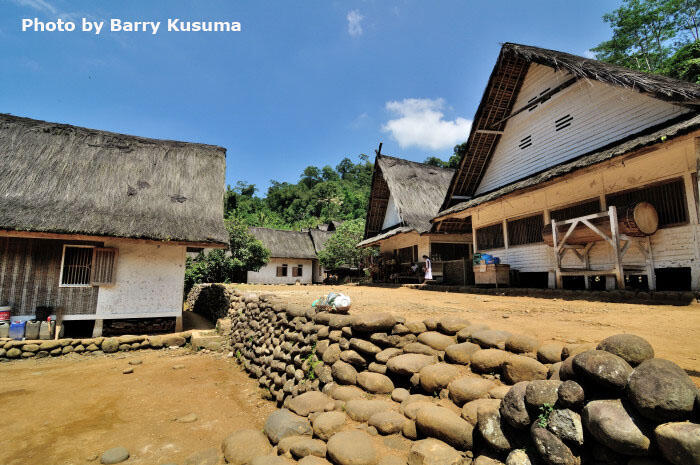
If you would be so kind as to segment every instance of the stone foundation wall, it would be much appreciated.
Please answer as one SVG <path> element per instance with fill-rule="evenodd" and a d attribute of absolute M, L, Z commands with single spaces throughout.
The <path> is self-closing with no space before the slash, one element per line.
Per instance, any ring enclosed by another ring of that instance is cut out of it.
<path fill-rule="evenodd" d="M 226 315 L 216 324 L 239 363 L 280 406 L 314 422 L 314 429 L 303 432 L 328 442 L 328 457 L 334 463 L 342 463 L 331 449 L 332 435 L 315 431 L 318 413 L 335 409 L 372 434 L 398 434 L 414 442 L 408 460 L 415 464 L 429 463 L 495 465 L 558 464 L 700 464 L 700 393 L 686 373 L 671 361 L 655 359 L 653 349 L 644 339 L 629 335 L 615 335 L 597 344 L 544 343 L 529 335 L 508 333 L 450 317 L 411 322 L 387 313 L 352 315 L 326 313 L 286 305 L 274 296 L 240 292 L 231 286 L 213 285 L 218 289 L 197 294 L 201 297 L 214 293 L 228 300 Z M 431 461 L 430 455 L 439 451 L 447 461 Z"/>

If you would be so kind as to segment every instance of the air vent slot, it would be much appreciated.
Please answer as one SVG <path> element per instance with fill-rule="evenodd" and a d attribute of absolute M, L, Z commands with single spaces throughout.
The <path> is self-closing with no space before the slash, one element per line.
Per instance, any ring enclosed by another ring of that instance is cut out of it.
<path fill-rule="evenodd" d="M 539 95 L 541 97 L 551 90 L 551 88 L 546 88 L 546 89 L 542 91 Z M 551 98 L 551 95 L 548 96 L 542 99 L 540 103 L 543 103 Z"/>
<path fill-rule="evenodd" d="M 532 144 L 532 137 L 533 136 L 529 135 L 524 138 L 521 139 L 519 146 L 520 149 L 524 149 L 531 146 Z"/>
<path fill-rule="evenodd" d="M 568 114 L 556 120 L 555 121 L 555 130 L 558 131 L 570 126 L 573 119 L 572 115 Z"/>
<path fill-rule="evenodd" d="M 527 103 L 529 104 L 536 100 L 538 97 L 536 96 L 529 99 Z M 537 108 L 538 104 L 536 104 L 534 105 L 527 110 L 530 112 Z"/>

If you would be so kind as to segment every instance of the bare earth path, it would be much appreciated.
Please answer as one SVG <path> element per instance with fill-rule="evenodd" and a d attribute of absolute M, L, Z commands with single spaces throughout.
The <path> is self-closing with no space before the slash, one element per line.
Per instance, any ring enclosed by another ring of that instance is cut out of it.
<path fill-rule="evenodd" d="M 0 465 L 76 465 L 99 463 L 99 459 L 89 462 L 90 457 L 118 445 L 126 447 L 131 454 L 128 464 L 154 465 L 170 462 L 181 463 L 194 452 L 211 447 L 219 447 L 225 437 L 238 429 L 249 428 L 262 429 L 265 417 L 274 410 L 273 404 L 261 399 L 257 383 L 242 372 L 233 361 L 180 350 L 143 351 L 105 356 L 67 356 L 54 359 L 26 360 L 0 364 L 0 397 L 3 403 L 0 442 Z M 173 420 L 194 412 L 198 418 L 194 423 L 181 423 Z M 142 364 L 134 366 L 134 374 L 121 374 L 131 360 L 141 360 Z"/>
<path fill-rule="evenodd" d="M 519 297 L 481 295 L 420 290 L 402 287 L 388 288 L 357 286 L 293 286 L 241 285 L 243 289 L 268 292 L 283 296 L 298 304 L 308 305 L 316 298 L 331 291 L 347 293 L 353 301 L 352 312 L 386 311 L 401 315 L 410 320 L 419 320 L 446 315 L 460 315 L 475 323 L 484 323 L 495 329 L 530 333 L 544 340 L 558 340 L 564 342 L 596 342 L 616 333 L 634 333 L 647 339 L 655 349 L 657 357 L 670 359 L 688 371 L 696 383 L 700 386 L 700 304 L 695 303 L 689 306 L 671 306 L 612 303 Z"/>

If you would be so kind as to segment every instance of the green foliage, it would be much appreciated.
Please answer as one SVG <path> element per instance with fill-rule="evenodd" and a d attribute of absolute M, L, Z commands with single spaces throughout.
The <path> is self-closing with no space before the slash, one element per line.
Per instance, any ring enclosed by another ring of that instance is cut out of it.
<path fill-rule="evenodd" d="M 449 168 L 456 169 L 458 166 L 463 154 L 466 151 L 467 145 L 466 141 L 465 143 L 454 146 L 453 153 L 447 161 L 444 161 L 438 157 L 434 156 L 427 157 L 424 163 L 433 166 L 445 168 Z"/>
<path fill-rule="evenodd" d="M 553 410 L 553 405 L 546 403 L 539 407 L 539 412 L 540 412 L 536 421 L 539 427 L 546 428 L 548 425 L 550 415 Z"/>
<path fill-rule="evenodd" d="M 314 343 L 311 353 L 304 359 L 305 373 L 305 379 L 312 381 L 317 377 L 315 370 L 318 365 L 322 363 L 316 355 L 316 346 Z"/>
<path fill-rule="evenodd" d="M 700 17 L 700 0 L 623 0 L 622 5 L 617 9 L 603 16 L 603 20 L 611 25 L 613 36 L 592 49 L 597 59 L 634 69 L 654 73 L 659 73 L 696 82 L 698 73 L 697 53 L 695 47 L 690 47 L 685 51 L 687 45 L 699 41 Z"/>
<path fill-rule="evenodd" d="M 358 249 L 355 245 L 363 239 L 365 224 L 365 220 L 361 218 L 347 221 L 340 225 L 332 236 L 327 241 L 324 250 L 319 253 L 319 259 L 322 265 L 329 269 L 337 268 L 342 266 L 355 267 L 360 267 L 365 261 L 369 257 L 377 253 L 373 248 Z"/>

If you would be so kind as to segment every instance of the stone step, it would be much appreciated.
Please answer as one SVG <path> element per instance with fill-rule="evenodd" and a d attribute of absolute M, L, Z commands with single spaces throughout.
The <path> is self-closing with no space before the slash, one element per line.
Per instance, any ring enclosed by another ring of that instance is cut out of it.
<path fill-rule="evenodd" d="M 224 337 L 220 336 L 213 330 L 207 330 L 203 331 L 192 331 L 191 344 L 194 350 L 207 349 L 213 351 L 219 351 L 223 350 L 225 339 Z"/>

